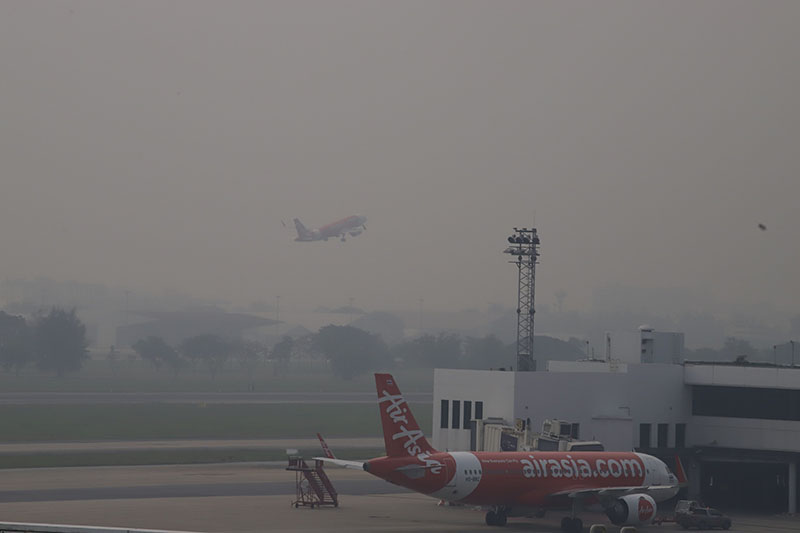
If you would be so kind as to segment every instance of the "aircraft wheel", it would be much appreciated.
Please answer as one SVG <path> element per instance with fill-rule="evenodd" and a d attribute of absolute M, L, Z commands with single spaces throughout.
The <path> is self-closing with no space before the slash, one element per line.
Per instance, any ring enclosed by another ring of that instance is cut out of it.
<path fill-rule="evenodd" d="M 485 520 L 486 524 L 490 526 L 496 525 L 497 517 L 495 511 L 491 510 L 486 513 Z"/>
<path fill-rule="evenodd" d="M 505 512 L 498 512 L 496 515 L 495 525 L 500 526 L 505 526 L 507 522 L 507 516 Z"/>
<path fill-rule="evenodd" d="M 573 518 L 572 530 L 574 533 L 578 533 L 582 532 L 583 528 L 583 524 L 581 519 L 579 518 L 575 518 L 574 520 Z"/>

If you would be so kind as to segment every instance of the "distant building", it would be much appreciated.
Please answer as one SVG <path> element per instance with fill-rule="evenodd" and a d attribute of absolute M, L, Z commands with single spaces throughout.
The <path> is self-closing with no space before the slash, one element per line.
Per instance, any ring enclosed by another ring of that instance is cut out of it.
<path fill-rule="evenodd" d="M 605 338 L 604 359 L 609 360 L 613 359 L 628 363 L 653 363 L 676 364 L 683 362 L 684 352 L 684 334 L 677 332 L 660 332 L 647 325 L 642 325 L 635 331 L 621 331 L 607 332 Z"/>

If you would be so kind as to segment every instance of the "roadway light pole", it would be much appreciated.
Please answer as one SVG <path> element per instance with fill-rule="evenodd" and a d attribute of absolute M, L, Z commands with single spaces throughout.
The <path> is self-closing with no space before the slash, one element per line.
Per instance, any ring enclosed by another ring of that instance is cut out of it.
<path fill-rule="evenodd" d="M 515 258 L 508 262 L 518 265 L 518 302 L 516 311 L 518 320 L 517 329 L 517 371 L 536 371 L 536 362 L 533 356 L 534 328 L 535 268 L 539 255 L 538 246 L 540 242 L 536 228 L 515 228 L 514 233 L 507 238 L 509 245 L 503 252 Z"/>

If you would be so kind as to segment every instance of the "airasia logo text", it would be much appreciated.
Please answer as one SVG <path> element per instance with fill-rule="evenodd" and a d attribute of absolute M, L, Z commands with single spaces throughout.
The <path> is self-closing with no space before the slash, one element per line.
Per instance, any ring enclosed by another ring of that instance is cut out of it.
<path fill-rule="evenodd" d="M 574 459 L 570 454 L 563 459 L 540 459 L 531 454 L 528 459 L 521 459 L 523 476 L 527 478 L 560 478 L 585 479 L 598 477 L 605 478 L 610 477 L 614 478 L 634 476 L 643 477 L 643 469 L 641 463 L 635 459 L 597 459 L 590 461 L 583 459 Z"/>
<path fill-rule="evenodd" d="M 407 417 L 408 409 L 402 394 L 390 394 L 388 391 L 384 390 L 378 400 L 379 405 L 386 404 L 384 410 L 398 429 L 392 436 L 392 440 L 401 440 L 404 448 L 410 456 L 414 457 L 425 463 L 432 473 L 437 474 L 441 472 L 442 464 L 436 460 L 430 459 L 429 450 L 425 450 L 416 442 L 425 437 L 421 429 L 408 429 L 409 422 Z"/>

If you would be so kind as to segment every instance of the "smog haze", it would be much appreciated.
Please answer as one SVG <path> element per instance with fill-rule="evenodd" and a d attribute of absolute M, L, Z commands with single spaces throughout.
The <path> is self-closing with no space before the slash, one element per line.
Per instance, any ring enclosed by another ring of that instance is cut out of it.
<path fill-rule="evenodd" d="M 502 253 L 513 226 L 537 226 L 542 241 L 536 303 L 555 305 L 554 293 L 565 290 L 564 309 L 587 309 L 598 292 L 614 286 L 672 290 L 697 295 L 692 312 L 766 308 L 797 315 L 800 256 L 797 234 L 800 191 L 800 45 L 797 34 L 800 6 L 797 2 L 483 2 L 463 1 L 209 2 L 6 1 L 0 4 L 0 129 L 2 279 L 45 278 L 103 284 L 133 291 L 174 291 L 238 305 L 281 297 L 281 306 L 309 309 L 353 303 L 367 309 L 408 309 L 453 310 L 515 304 L 516 270 Z M 368 216 L 366 232 L 345 242 L 295 242 L 294 217 L 315 228 L 355 213 Z"/>

